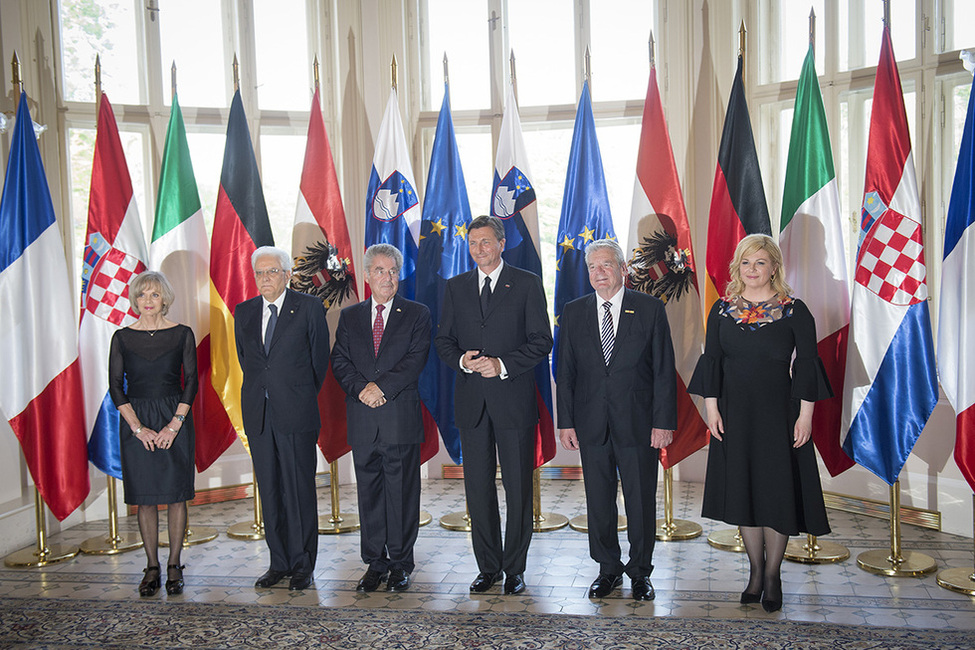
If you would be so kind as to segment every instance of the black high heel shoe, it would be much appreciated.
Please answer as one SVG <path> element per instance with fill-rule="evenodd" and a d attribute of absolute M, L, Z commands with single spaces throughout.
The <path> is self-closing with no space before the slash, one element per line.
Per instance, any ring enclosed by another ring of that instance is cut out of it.
<path fill-rule="evenodd" d="M 761 601 L 762 593 L 750 593 L 747 591 L 742 591 L 740 598 L 740 604 L 755 604 Z"/>
<path fill-rule="evenodd" d="M 770 584 L 766 584 L 764 592 L 761 601 L 762 606 L 766 612 L 772 613 L 781 609 L 783 599 L 782 595 L 781 578 L 778 577 L 771 579 Z"/>
<path fill-rule="evenodd" d="M 160 587 L 160 567 L 158 565 L 147 567 L 144 571 L 144 576 L 139 586 L 138 590 L 141 597 L 150 597 L 156 594 Z"/>
<path fill-rule="evenodd" d="M 165 587 L 168 595 L 178 595 L 183 593 L 184 585 L 182 570 L 186 567 L 182 565 L 169 564 L 167 568 L 170 571 L 178 571 L 179 575 L 178 579 L 167 579 Z"/>

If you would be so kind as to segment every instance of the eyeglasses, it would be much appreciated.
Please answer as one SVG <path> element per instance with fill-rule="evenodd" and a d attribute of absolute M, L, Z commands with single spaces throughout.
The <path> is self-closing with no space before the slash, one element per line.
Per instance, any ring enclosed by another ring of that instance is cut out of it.
<path fill-rule="evenodd" d="M 275 277 L 283 271 L 277 268 L 270 268 L 272 269 L 260 270 L 255 270 L 255 277 L 259 279 L 265 276 L 270 277 Z"/>
<path fill-rule="evenodd" d="M 391 269 L 385 270 L 377 268 L 370 269 L 370 275 L 377 277 L 377 278 L 387 276 L 391 278 L 398 278 L 399 274 L 399 269 Z"/>

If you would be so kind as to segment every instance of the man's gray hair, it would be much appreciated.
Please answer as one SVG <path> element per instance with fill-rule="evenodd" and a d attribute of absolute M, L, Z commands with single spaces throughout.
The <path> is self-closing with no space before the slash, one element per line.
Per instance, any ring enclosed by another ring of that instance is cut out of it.
<path fill-rule="evenodd" d="M 367 275 L 370 271 L 375 257 L 380 255 L 391 259 L 394 261 L 397 273 L 403 269 L 403 254 L 394 246 L 387 243 L 380 243 L 369 246 L 365 252 L 363 261 Z"/>
<path fill-rule="evenodd" d="M 622 250 L 617 241 L 610 239 L 600 239 L 592 242 L 585 248 L 585 260 L 588 266 L 590 255 L 597 250 L 606 249 L 611 250 L 618 265 L 622 268 L 626 268 L 626 262 Z"/>
<path fill-rule="evenodd" d="M 468 227 L 468 232 L 477 228 L 482 228 L 486 227 L 491 228 L 496 238 L 499 242 L 505 239 L 505 228 L 503 223 L 499 218 L 492 215 L 481 215 L 472 220 Z"/>
<path fill-rule="evenodd" d="M 272 256 L 277 258 L 279 262 L 282 271 L 288 272 L 292 270 L 292 258 L 283 250 L 273 246 L 261 246 L 255 250 L 251 257 L 252 269 L 256 271 L 256 265 L 259 258 L 265 256 Z"/>

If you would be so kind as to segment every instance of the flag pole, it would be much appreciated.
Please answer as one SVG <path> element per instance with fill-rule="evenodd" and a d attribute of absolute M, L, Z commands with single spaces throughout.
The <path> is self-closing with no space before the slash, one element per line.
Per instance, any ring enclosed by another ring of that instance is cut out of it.
<path fill-rule="evenodd" d="M 144 547 L 140 534 L 132 532 L 120 533 L 118 529 L 118 521 L 117 482 L 114 476 L 106 474 L 109 528 L 107 537 L 97 536 L 85 540 L 80 547 L 81 553 L 100 555 L 112 555 Z M 101 71 L 100 56 L 96 54 L 94 69 L 94 82 L 96 94 L 95 104 L 96 112 L 96 121 L 102 97 Z"/>
<path fill-rule="evenodd" d="M 35 484 L 35 513 L 37 541 L 35 548 L 25 548 L 10 554 L 5 559 L 5 565 L 9 567 L 40 567 L 72 558 L 79 553 L 79 547 L 62 544 L 47 544 L 46 525 L 44 510 L 44 502 Z M 23 83 L 21 63 L 15 50 L 11 60 L 11 81 L 16 99 L 23 91 Z"/>
<path fill-rule="evenodd" d="M 857 563 L 860 568 L 871 573 L 893 577 L 916 576 L 926 575 L 936 570 L 937 564 L 931 556 L 915 551 L 904 551 L 901 547 L 900 512 L 900 483 L 897 479 L 890 487 L 890 533 L 891 545 L 889 550 L 881 549 L 862 552 L 857 558 Z"/>
<path fill-rule="evenodd" d="M 679 541 L 696 538 L 703 533 L 703 528 L 695 522 L 687 520 L 674 520 L 673 515 L 673 467 L 664 468 L 663 484 L 664 490 L 664 520 L 656 520 L 656 529 L 655 536 L 658 541 Z M 655 42 L 652 30 L 651 30 L 648 43 L 649 49 L 650 70 L 655 70 Z"/>
<path fill-rule="evenodd" d="M 944 588 L 971 596 L 975 596 L 975 570 L 971 564 L 967 567 L 952 568 L 941 571 L 937 577 L 938 585 Z M 975 494 L 973 494 L 973 530 L 975 530 Z"/>

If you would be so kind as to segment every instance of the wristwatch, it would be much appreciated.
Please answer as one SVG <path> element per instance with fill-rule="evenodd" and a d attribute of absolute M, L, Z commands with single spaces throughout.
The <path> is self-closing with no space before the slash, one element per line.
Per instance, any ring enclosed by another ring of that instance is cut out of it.
<path fill-rule="evenodd" d="M 184 422 L 186 416 L 184 415 L 177 414 L 173 417 L 177 420 L 181 422 Z"/>

